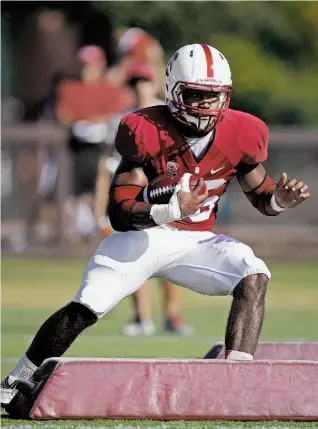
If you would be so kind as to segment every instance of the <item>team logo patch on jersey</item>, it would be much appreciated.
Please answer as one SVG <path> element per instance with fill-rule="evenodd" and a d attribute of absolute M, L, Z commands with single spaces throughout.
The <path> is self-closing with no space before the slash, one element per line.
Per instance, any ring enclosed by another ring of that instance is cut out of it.
<path fill-rule="evenodd" d="M 176 173 L 178 171 L 179 167 L 179 166 L 176 162 L 172 161 L 168 161 L 167 164 L 167 172 L 170 173 Z"/>

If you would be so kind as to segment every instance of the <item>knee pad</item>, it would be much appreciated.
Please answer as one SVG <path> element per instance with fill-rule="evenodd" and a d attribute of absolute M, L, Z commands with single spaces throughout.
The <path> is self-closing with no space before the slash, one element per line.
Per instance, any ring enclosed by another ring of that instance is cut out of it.
<path fill-rule="evenodd" d="M 244 278 L 250 275 L 257 274 L 263 274 L 267 276 L 268 280 L 271 278 L 271 274 L 267 266 L 264 261 L 256 256 L 253 251 L 250 247 L 242 243 L 238 243 L 236 246 L 236 250 L 237 254 L 245 268 L 245 273 Z"/>
<path fill-rule="evenodd" d="M 133 289 L 129 287 L 129 279 L 125 277 L 125 280 L 122 275 L 109 267 L 96 266 L 95 268 L 90 269 L 79 291 L 73 300 L 76 303 L 80 304 L 87 309 L 98 318 L 102 318 L 106 314 L 122 299 L 129 295 L 140 286 L 138 285 Z"/>

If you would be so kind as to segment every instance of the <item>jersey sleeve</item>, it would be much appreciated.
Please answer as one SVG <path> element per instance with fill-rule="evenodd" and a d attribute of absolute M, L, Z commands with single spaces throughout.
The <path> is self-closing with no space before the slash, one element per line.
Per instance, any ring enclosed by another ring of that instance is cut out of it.
<path fill-rule="evenodd" d="M 115 140 L 115 147 L 117 151 L 121 156 L 125 160 L 135 162 L 141 166 L 146 165 L 149 159 L 149 154 L 145 148 L 144 140 L 144 136 L 142 124 L 140 120 L 137 116 L 133 114 L 129 114 L 122 119 L 119 124 L 117 134 Z"/>
<path fill-rule="evenodd" d="M 246 115 L 241 122 L 240 127 L 241 130 L 240 135 L 240 148 L 243 153 L 243 162 L 250 164 L 256 164 L 264 162 L 268 156 L 269 130 L 267 125 L 260 119 L 254 116 L 250 115 Z"/>

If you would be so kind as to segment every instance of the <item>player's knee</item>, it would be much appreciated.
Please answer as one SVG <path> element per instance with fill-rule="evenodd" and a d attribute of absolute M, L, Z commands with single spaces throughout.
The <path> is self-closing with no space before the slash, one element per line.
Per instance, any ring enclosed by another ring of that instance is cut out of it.
<path fill-rule="evenodd" d="M 249 289 L 257 289 L 257 287 L 262 287 L 260 283 L 267 283 L 271 277 L 270 271 L 264 261 L 256 256 L 251 248 L 243 243 L 240 243 L 236 245 L 237 256 L 240 261 L 241 265 L 244 275 L 244 281 L 248 284 L 254 284 Z"/>
<path fill-rule="evenodd" d="M 86 307 L 99 319 L 109 312 L 120 300 L 134 292 L 138 287 L 140 285 L 135 286 L 134 282 L 130 282 L 128 277 L 122 273 L 108 267 L 97 266 L 87 272 L 84 282 L 85 287 L 82 287 L 77 295 L 75 296 L 74 301 L 81 304 Z"/>
<path fill-rule="evenodd" d="M 260 302 L 264 301 L 266 293 L 267 286 L 269 279 L 265 274 L 259 273 L 261 274 L 255 274 L 249 275 L 242 279 L 242 280 L 235 288 L 233 292 L 233 297 L 236 298 L 236 297 L 243 298 L 250 301 L 256 302 Z"/>

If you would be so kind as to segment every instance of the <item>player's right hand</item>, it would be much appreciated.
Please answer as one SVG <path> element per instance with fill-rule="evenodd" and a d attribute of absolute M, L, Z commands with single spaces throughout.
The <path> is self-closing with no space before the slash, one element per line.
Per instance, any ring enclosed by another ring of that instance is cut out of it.
<path fill-rule="evenodd" d="M 202 207 L 204 202 L 208 197 L 208 192 L 207 187 L 203 178 L 200 178 L 197 182 L 195 186 L 188 186 L 186 190 L 182 185 L 182 178 L 180 184 L 181 189 L 178 192 L 178 196 L 179 204 L 182 216 L 182 218 L 186 217 L 195 213 Z"/>
<path fill-rule="evenodd" d="M 296 206 L 302 203 L 306 199 L 310 198 L 310 194 L 308 191 L 308 186 L 302 181 L 294 178 L 288 180 L 287 174 L 283 173 L 277 185 L 277 187 L 274 193 L 275 195 L 275 199 L 279 206 L 283 208 L 291 208 Z"/>

